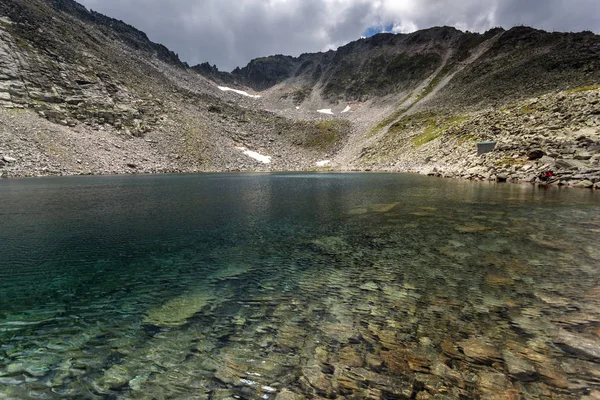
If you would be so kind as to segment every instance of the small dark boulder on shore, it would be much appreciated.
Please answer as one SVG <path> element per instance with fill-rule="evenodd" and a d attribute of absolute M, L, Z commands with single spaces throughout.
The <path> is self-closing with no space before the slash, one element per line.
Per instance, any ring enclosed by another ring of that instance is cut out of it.
<path fill-rule="evenodd" d="M 541 150 L 535 150 L 528 152 L 527 156 L 528 160 L 537 160 L 542 158 L 546 154 Z"/>

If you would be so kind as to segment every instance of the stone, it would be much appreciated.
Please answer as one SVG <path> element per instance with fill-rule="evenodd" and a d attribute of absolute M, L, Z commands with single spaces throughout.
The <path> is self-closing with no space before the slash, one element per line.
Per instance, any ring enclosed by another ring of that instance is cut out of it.
<path fill-rule="evenodd" d="M 564 329 L 559 329 L 553 341 L 563 350 L 568 353 L 595 361 L 600 361 L 600 340 L 586 337 L 582 335 L 572 333 Z"/>
<path fill-rule="evenodd" d="M 465 233 L 474 233 L 487 231 L 491 230 L 491 228 L 486 226 L 478 225 L 469 225 L 467 226 L 461 226 L 456 228 L 458 232 Z"/>
<path fill-rule="evenodd" d="M 592 154 L 586 153 L 581 153 L 574 156 L 575 161 L 576 160 L 582 160 L 586 161 L 591 159 L 592 158 Z"/>
<path fill-rule="evenodd" d="M 286 389 L 283 389 L 275 398 L 275 400 L 304 400 L 305 396 L 295 393 Z"/>
<path fill-rule="evenodd" d="M 370 291 L 377 291 L 379 290 L 379 286 L 374 282 L 370 281 L 365 283 L 359 287 L 361 290 Z"/>
<path fill-rule="evenodd" d="M 491 364 L 501 359 L 501 355 L 494 346 L 479 338 L 472 338 L 467 340 L 466 340 L 459 343 L 459 348 L 461 348 L 464 354 L 475 362 L 483 364 Z"/>
<path fill-rule="evenodd" d="M 536 380 L 537 372 L 533 364 L 527 360 L 521 357 L 510 351 L 506 350 L 502 354 L 504 360 L 509 374 L 515 378 L 523 382 L 532 381 Z"/>
<path fill-rule="evenodd" d="M 486 283 L 487 284 L 491 286 L 509 286 L 514 284 L 514 280 L 508 277 L 496 274 L 486 274 L 486 275 L 484 279 Z"/>
<path fill-rule="evenodd" d="M 564 169 L 577 169 L 584 168 L 584 164 L 580 161 L 563 159 L 555 160 L 555 164 L 557 168 Z"/>
<path fill-rule="evenodd" d="M 574 185 L 577 187 L 588 188 L 593 188 L 594 184 L 594 183 L 588 180 L 585 180 L 581 181 Z"/>
<path fill-rule="evenodd" d="M 356 350 L 353 346 L 346 346 L 340 350 L 339 354 L 339 358 L 340 362 L 343 366 L 350 367 L 362 367 L 364 363 L 364 359 Z"/>
<path fill-rule="evenodd" d="M 331 383 L 329 379 L 322 373 L 320 368 L 316 366 L 311 367 L 304 367 L 302 370 L 304 376 L 300 379 L 304 378 L 308 381 L 309 385 L 321 392 L 326 394 L 330 394 L 334 391 Z"/>
<path fill-rule="evenodd" d="M 580 399 L 585 400 L 600 400 L 600 391 L 596 390 L 592 390 L 587 396 L 584 396 Z"/>
<path fill-rule="evenodd" d="M 3 156 L 3 160 L 7 163 L 13 163 L 17 161 L 17 159 L 9 156 L 4 155 L 6 156 Z"/>
<path fill-rule="evenodd" d="M 517 390 L 504 374 L 493 372 L 483 372 L 479 377 L 478 384 L 482 395 L 481 399 L 500 400 L 516 400 L 520 397 Z"/>
<path fill-rule="evenodd" d="M 496 181 L 499 182 L 507 182 L 509 176 L 505 174 L 498 174 L 496 177 Z"/>
<path fill-rule="evenodd" d="M 105 372 L 103 377 L 101 378 L 100 383 L 103 387 L 114 390 L 120 389 L 128 384 L 130 379 L 130 375 L 128 371 L 124 366 L 120 365 L 114 365 Z"/>
<path fill-rule="evenodd" d="M 443 352 L 448 356 L 456 359 L 461 358 L 461 355 L 459 351 L 457 346 L 454 341 L 448 338 L 445 338 L 440 344 L 440 346 Z"/>
<path fill-rule="evenodd" d="M 537 160 L 542 158 L 545 154 L 542 150 L 536 149 L 538 150 L 534 150 L 527 153 L 527 156 L 528 160 Z"/>
<path fill-rule="evenodd" d="M 162 327 L 167 326 L 176 326 L 185 324 L 187 320 L 207 305 L 213 300 L 213 296 L 206 292 L 192 292 L 175 298 L 168 301 L 158 308 L 148 311 L 143 323 Z"/>
<path fill-rule="evenodd" d="M 540 364 L 538 368 L 538 372 L 540 376 L 542 381 L 548 385 L 558 388 L 565 389 L 569 387 L 569 383 L 563 371 L 559 368 L 553 368 L 552 366 L 544 364 Z"/>

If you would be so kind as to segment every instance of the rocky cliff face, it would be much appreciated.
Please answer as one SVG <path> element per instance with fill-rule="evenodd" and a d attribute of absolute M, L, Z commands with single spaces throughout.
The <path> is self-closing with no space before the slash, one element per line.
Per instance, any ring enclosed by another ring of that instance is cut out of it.
<path fill-rule="evenodd" d="M 544 168 L 559 170 L 557 183 L 590 187 L 599 182 L 599 129 L 600 37 L 591 33 L 548 33 L 523 26 L 506 31 L 498 28 L 482 34 L 463 32 L 445 26 L 403 35 L 382 34 L 353 42 L 334 51 L 292 57 L 279 55 L 254 60 L 228 74 L 206 63 L 189 68 L 177 55 L 128 24 L 88 10 L 72 0 L 5 0 L 0 5 L 0 172 L 4 176 L 182 171 L 338 169 L 416 171 L 430 174 L 481 179 L 531 180 Z M 477 157 L 476 141 L 497 141 L 495 152 Z M 227 86 L 238 91 L 224 90 L 218 86 Z"/>

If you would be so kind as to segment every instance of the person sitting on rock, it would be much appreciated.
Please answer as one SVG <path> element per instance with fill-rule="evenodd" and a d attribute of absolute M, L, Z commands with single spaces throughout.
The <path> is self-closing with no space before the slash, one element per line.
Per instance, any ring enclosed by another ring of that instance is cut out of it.
<path fill-rule="evenodd" d="M 547 170 L 543 172 L 542 172 L 539 177 L 539 180 L 543 182 L 547 182 L 551 180 L 552 179 L 554 175 L 552 170 Z"/>

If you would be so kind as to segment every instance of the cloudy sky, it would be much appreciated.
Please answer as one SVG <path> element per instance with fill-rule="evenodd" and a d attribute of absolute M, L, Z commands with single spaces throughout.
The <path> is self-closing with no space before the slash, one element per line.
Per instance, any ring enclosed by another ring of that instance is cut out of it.
<path fill-rule="evenodd" d="M 207 61 L 223 70 L 245 65 L 250 59 L 273 54 L 287 54 L 296 56 L 302 53 L 328 50 L 357 39 L 361 36 L 386 29 L 396 32 L 408 32 L 433 26 L 446 25 L 454 26 L 462 30 L 483 31 L 496 26 L 508 28 L 522 24 L 551 31 L 575 31 L 590 30 L 600 34 L 600 0 L 595 0 L 78 0 L 89 8 L 126 22 L 147 33 L 151 40 L 164 44 L 192 65 Z"/>

